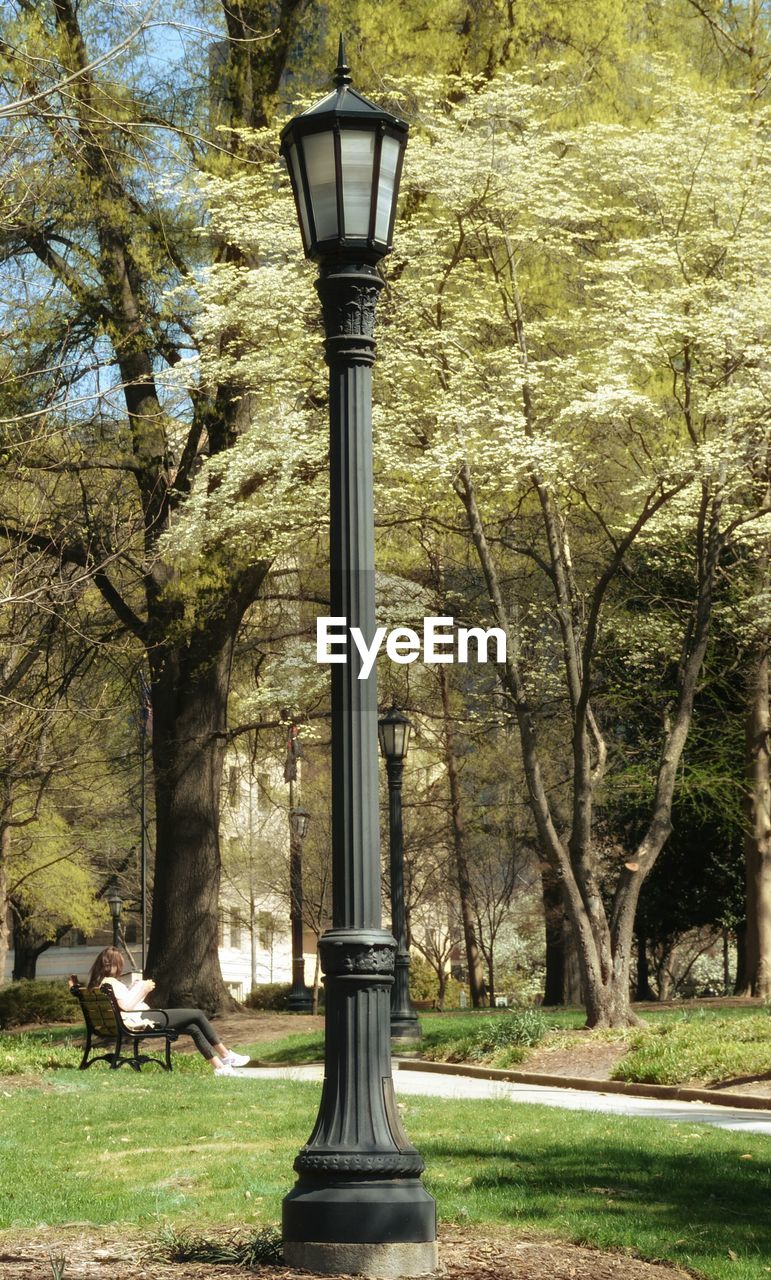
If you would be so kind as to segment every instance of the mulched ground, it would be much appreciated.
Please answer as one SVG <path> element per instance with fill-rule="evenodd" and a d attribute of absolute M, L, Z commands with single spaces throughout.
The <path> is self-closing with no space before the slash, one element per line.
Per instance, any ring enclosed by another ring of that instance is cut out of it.
<path fill-rule="evenodd" d="M 64 1280 L 246 1280 L 309 1280 L 317 1274 L 285 1267 L 281 1264 L 246 1269 L 189 1262 L 174 1264 L 152 1261 L 148 1255 L 149 1243 L 137 1236 L 97 1234 L 74 1227 L 43 1228 L 16 1241 L 7 1234 L 0 1241 L 0 1274 L 4 1280 L 52 1280 L 51 1255 L 66 1257 Z M 440 1232 L 440 1264 L 437 1276 L 444 1280 L 687 1280 L 689 1273 L 664 1265 L 647 1263 L 618 1252 L 600 1251 L 537 1238 L 502 1228 L 487 1230 L 482 1240 L 477 1230 L 453 1228 Z"/>

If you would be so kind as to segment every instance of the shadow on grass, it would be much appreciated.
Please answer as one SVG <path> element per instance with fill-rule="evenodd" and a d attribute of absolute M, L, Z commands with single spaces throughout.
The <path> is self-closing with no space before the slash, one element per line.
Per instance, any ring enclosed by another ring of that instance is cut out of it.
<path fill-rule="evenodd" d="M 771 1071 L 761 1074 L 732 1077 L 719 1081 L 710 1087 L 717 1089 L 725 1089 L 744 1084 L 771 1080 Z"/>
<path fill-rule="evenodd" d="M 488 1220 L 527 1222 L 543 1227 L 583 1223 L 589 1243 L 613 1239 L 653 1256 L 665 1236 L 673 1241 L 667 1256 L 726 1255 L 729 1249 L 740 1256 L 771 1259 L 771 1219 L 767 1211 L 771 1196 L 771 1158 L 766 1147 L 762 1154 L 691 1150 L 675 1154 L 653 1153 L 649 1145 L 598 1144 L 549 1142 L 535 1147 L 530 1133 L 526 1149 L 491 1150 L 489 1144 L 460 1141 L 456 1144 L 423 1138 L 419 1147 L 430 1171 L 458 1163 L 478 1169 L 457 1188 L 442 1178 L 440 1191 L 444 1214 L 477 1217 L 472 1206 L 477 1199 Z M 683 1137 L 697 1145 L 700 1136 L 688 1134 Z M 596 1226 L 599 1215 L 604 1226 Z"/>
<path fill-rule="evenodd" d="M 251 1047 L 252 1065 L 278 1065 L 295 1066 L 324 1061 L 324 1034 L 320 1034 L 291 1036 L 269 1045 L 261 1044 Z"/>

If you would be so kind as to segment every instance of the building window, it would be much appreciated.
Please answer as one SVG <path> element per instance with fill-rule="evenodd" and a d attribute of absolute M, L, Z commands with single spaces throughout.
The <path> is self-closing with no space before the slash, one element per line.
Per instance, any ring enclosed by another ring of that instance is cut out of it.
<path fill-rule="evenodd" d="M 275 918 L 273 914 L 269 912 L 259 912 L 257 918 L 259 945 L 261 949 L 269 951 L 272 950 L 275 930 Z"/>
<path fill-rule="evenodd" d="M 129 945 L 135 945 L 138 941 L 138 925 L 133 920 L 126 925 L 124 934 L 125 942 Z"/>
<path fill-rule="evenodd" d="M 230 946 L 240 950 L 242 930 L 244 922 L 241 914 L 237 909 L 233 908 L 230 913 Z"/>

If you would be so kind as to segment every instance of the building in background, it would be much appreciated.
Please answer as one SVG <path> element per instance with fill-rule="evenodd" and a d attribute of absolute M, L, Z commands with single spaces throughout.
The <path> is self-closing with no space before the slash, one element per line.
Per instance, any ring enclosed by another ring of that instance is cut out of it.
<path fill-rule="evenodd" d="M 248 755 L 233 748 L 225 772 L 227 792 L 223 798 L 221 828 L 222 870 L 219 925 L 219 957 L 224 982 L 234 999 L 243 1000 L 256 985 L 292 982 L 292 958 L 289 907 L 289 826 L 287 792 L 280 761 L 255 775 Z M 113 942 L 112 924 L 106 900 L 104 904 L 104 927 L 87 936 L 73 928 L 37 957 L 36 978 L 62 980 L 72 973 L 85 980 L 98 953 Z M 133 885 L 123 882 L 120 888 L 126 899 L 120 936 L 128 959 L 127 969 L 142 970 L 141 933 L 138 892 Z M 312 986 L 316 961 L 316 938 L 306 929 L 303 942 L 306 983 Z M 10 982 L 14 965 L 14 950 L 9 951 L 2 980 Z"/>

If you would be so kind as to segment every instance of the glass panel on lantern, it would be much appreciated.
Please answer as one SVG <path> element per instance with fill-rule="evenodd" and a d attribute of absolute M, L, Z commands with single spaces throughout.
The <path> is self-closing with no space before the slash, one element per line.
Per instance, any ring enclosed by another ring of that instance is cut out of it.
<path fill-rule="evenodd" d="M 288 149 L 288 158 L 293 186 L 296 193 L 304 245 L 307 251 L 310 245 L 311 239 L 307 205 L 301 175 L 296 145 L 291 145 Z"/>
<path fill-rule="evenodd" d="M 337 215 L 334 144 L 332 131 L 308 135 L 303 142 L 306 170 L 312 205 L 317 241 L 335 238 L 339 235 Z"/>
<path fill-rule="evenodd" d="M 341 129 L 341 159 L 343 178 L 343 196 L 345 231 L 347 237 L 367 238 L 369 231 L 373 163 L 375 138 L 373 132 Z"/>
<path fill-rule="evenodd" d="M 377 198 L 377 211 L 375 227 L 375 239 L 386 243 L 394 194 L 394 184 L 400 149 L 399 140 L 389 136 L 384 136 L 382 142 Z"/>

